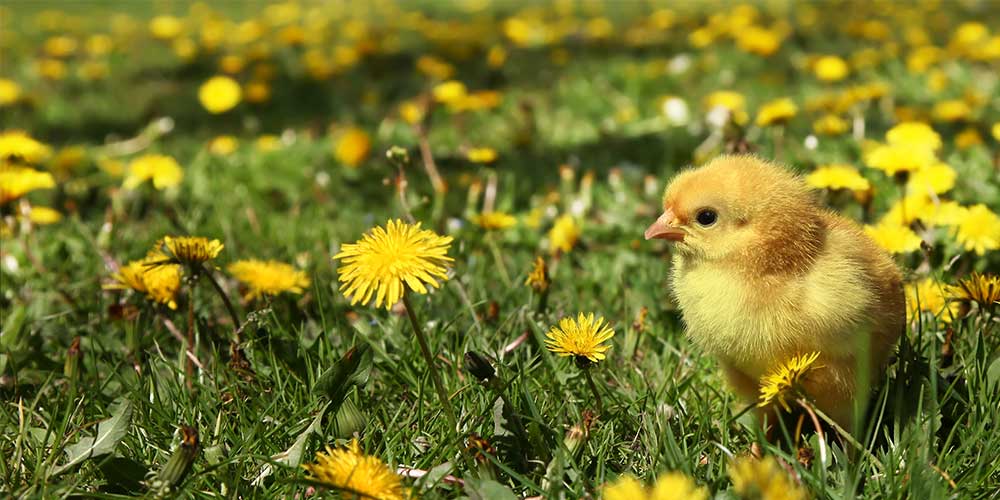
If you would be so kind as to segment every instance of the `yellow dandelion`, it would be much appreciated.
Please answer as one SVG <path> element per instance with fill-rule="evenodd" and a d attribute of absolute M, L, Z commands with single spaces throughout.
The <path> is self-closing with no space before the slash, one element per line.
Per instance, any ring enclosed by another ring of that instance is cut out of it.
<path fill-rule="evenodd" d="M 502 212 L 487 212 L 480 214 L 474 215 L 471 219 L 473 223 L 484 229 L 491 230 L 497 230 L 506 229 L 517 224 L 517 219 L 512 215 Z"/>
<path fill-rule="evenodd" d="M 149 25 L 149 32 L 156 38 L 162 40 L 170 40 L 179 36 L 183 29 L 183 23 L 179 18 L 167 15 L 159 15 L 150 20 Z"/>
<path fill-rule="evenodd" d="M 965 218 L 959 224 L 956 231 L 956 238 L 966 251 L 974 251 L 979 255 L 983 255 L 988 251 L 1000 248 L 1000 217 L 983 204 L 977 204 L 967 209 Z"/>
<path fill-rule="evenodd" d="M 255 80 L 247 83 L 244 87 L 243 92 L 247 102 L 255 104 L 265 103 L 271 99 L 272 93 L 270 84 L 263 81 Z"/>
<path fill-rule="evenodd" d="M 59 211 L 49 207 L 39 206 L 32 206 L 28 215 L 28 218 L 32 224 L 41 225 L 49 225 L 60 221 L 63 216 Z"/>
<path fill-rule="evenodd" d="M 20 85 L 15 81 L 5 78 L 0 78 L 0 107 L 12 105 L 18 101 L 22 92 Z"/>
<path fill-rule="evenodd" d="M 221 156 L 227 156 L 235 152 L 239 145 L 239 142 L 237 138 L 231 135 L 220 135 L 213 138 L 208 144 L 207 149 L 211 154 Z"/>
<path fill-rule="evenodd" d="M 379 500 L 401 500 L 409 498 L 410 494 L 402 484 L 402 478 L 398 475 L 377 457 L 366 455 L 361 451 L 357 439 L 353 439 L 345 448 L 331 449 L 328 445 L 324 452 L 316 452 L 316 463 L 304 464 L 302 467 L 309 472 L 311 479 L 340 491 L 342 498 L 348 499 L 361 498 Z"/>
<path fill-rule="evenodd" d="M 960 304 L 948 301 L 947 290 L 932 278 L 925 278 L 918 281 L 905 284 L 904 289 L 907 307 L 907 320 L 911 321 L 922 312 L 929 312 L 935 317 L 947 323 L 952 321 L 960 312 Z"/>
<path fill-rule="evenodd" d="M 938 121 L 947 122 L 954 122 L 967 119 L 971 116 L 972 110 L 966 101 L 959 99 L 951 99 L 936 102 L 931 112 L 932 116 Z"/>
<path fill-rule="evenodd" d="M 183 170 L 173 157 L 159 154 L 146 154 L 132 160 L 128 166 L 128 171 L 123 182 L 123 189 L 135 189 L 147 180 L 151 180 L 154 188 L 160 190 L 178 186 L 183 178 Z"/>
<path fill-rule="evenodd" d="M 575 219 L 567 214 L 559 217 L 548 233 L 549 244 L 550 252 L 554 254 L 559 253 L 568 253 L 575 246 L 579 239 L 581 232 L 580 228 Z"/>
<path fill-rule="evenodd" d="M 244 298 L 248 300 L 255 299 L 263 295 L 275 295 L 285 292 L 300 294 L 310 285 L 310 281 L 305 272 L 299 270 L 288 264 L 272 260 L 264 261 L 253 259 L 236 261 L 228 266 L 228 271 L 248 288 Z"/>
<path fill-rule="evenodd" d="M 1000 141 L 1000 122 L 996 122 L 992 125 L 991 130 L 991 134 L 996 141 Z"/>
<path fill-rule="evenodd" d="M 893 254 L 909 253 L 920 248 L 921 238 L 907 226 L 883 219 L 880 223 L 874 226 L 865 226 L 864 230 L 878 245 Z"/>
<path fill-rule="evenodd" d="M 680 472 L 670 472 L 661 474 L 651 488 L 646 487 L 634 477 L 628 474 L 619 477 L 615 482 L 606 484 L 603 489 L 603 500 L 705 500 L 709 497 L 707 488 L 698 486 L 692 478 Z"/>
<path fill-rule="evenodd" d="M 263 134 L 256 139 L 254 144 L 258 151 L 263 152 L 271 152 L 280 149 L 283 145 L 281 138 L 273 134 Z"/>
<path fill-rule="evenodd" d="M 120 268 L 118 272 L 113 276 L 114 282 L 106 285 L 102 288 L 113 290 L 125 290 L 130 289 L 146 295 L 149 300 L 165 305 L 171 309 L 177 309 L 176 297 L 181 285 L 181 267 L 176 264 L 163 264 L 170 258 L 155 249 L 142 259 L 130 262 Z"/>
<path fill-rule="evenodd" d="M 194 236 L 185 236 L 175 237 L 167 236 L 163 238 L 163 244 L 169 254 L 172 258 L 171 261 L 190 265 L 197 265 L 212 260 L 218 256 L 224 247 L 224 244 L 217 239 L 209 239 L 204 237 Z"/>
<path fill-rule="evenodd" d="M 935 151 L 940 149 L 942 145 L 942 141 L 939 134 L 926 123 L 918 122 L 903 122 L 891 128 L 886 134 L 886 139 L 889 144 L 929 149 Z"/>
<path fill-rule="evenodd" d="M 784 469 L 773 456 L 768 456 L 758 460 L 751 457 L 741 457 L 730 464 L 728 472 L 735 491 L 741 498 L 750 498 L 768 500 L 804 500 L 808 498 L 808 494 Z"/>
<path fill-rule="evenodd" d="M 923 206 L 918 214 L 919 218 L 923 221 L 932 226 L 958 226 L 965 219 L 967 212 L 967 208 L 954 201 L 943 201 L 939 203 L 929 203 Z"/>
<path fill-rule="evenodd" d="M 915 191 L 906 196 L 895 201 L 881 219 L 879 225 L 890 224 L 909 226 L 915 221 L 933 212 L 934 201 L 927 192 Z"/>
<path fill-rule="evenodd" d="M 400 103 L 398 107 L 398 111 L 401 118 L 410 125 L 414 125 L 424 120 L 425 112 L 425 106 L 421 103 L 414 100 L 408 100 Z"/>
<path fill-rule="evenodd" d="M 342 163 L 350 167 L 358 167 L 368 156 L 371 149 L 371 140 L 366 132 L 360 128 L 352 127 L 341 133 L 335 145 L 334 152 L 335 157 Z"/>
<path fill-rule="evenodd" d="M 632 475 L 628 474 L 619 477 L 616 481 L 604 485 L 602 489 L 604 500 L 644 500 L 648 498 L 648 493 L 645 486 Z"/>
<path fill-rule="evenodd" d="M 764 104 L 758 112 L 756 119 L 756 124 L 762 127 L 784 123 L 795 116 L 798 111 L 798 107 L 790 98 L 780 98 Z"/>
<path fill-rule="evenodd" d="M 23 167 L 0 166 L 0 205 L 5 204 L 11 201 L 22 197 L 28 193 L 36 190 L 45 189 L 50 189 L 55 187 L 55 181 L 52 175 L 48 172 L 39 171 L 31 168 Z"/>
<path fill-rule="evenodd" d="M 649 500 L 706 500 L 710 497 L 707 487 L 699 487 L 692 478 L 683 473 L 677 471 L 660 474 L 648 496 Z"/>
<path fill-rule="evenodd" d="M 744 96 L 738 92 L 730 91 L 715 91 L 706 96 L 704 100 L 705 107 L 709 109 L 720 107 L 727 109 L 732 113 L 736 113 L 744 110 L 746 101 Z"/>
<path fill-rule="evenodd" d="M 454 259 L 446 255 L 453 238 L 439 235 L 430 230 L 422 230 L 419 223 L 411 225 L 399 220 L 389 220 L 384 228 L 378 225 L 356 243 L 343 245 L 340 252 L 332 258 L 343 260 L 338 270 L 341 292 L 351 300 L 351 304 L 361 303 L 366 304 L 374 297 L 374 306 L 389 309 L 401 299 L 406 289 L 422 294 L 428 293 L 425 283 L 438 288 L 438 280 L 448 280 L 446 265 Z"/>
<path fill-rule="evenodd" d="M 958 300 L 975 302 L 984 307 L 1000 304 L 1000 276 L 988 274 L 984 275 L 974 271 L 970 276 L 959 281 L 958 285 L 949 288 L 949 294 L 951 298 Z"/>
<path fill-rule="evenodd" d="M 434 86 L 432 93 L 435 101 L 447 104 L 453 104 L 465 98 L 467 94 L 467 88 L 462 82 L 454 80 L 450 80 Z"/>
<path fill-rule="evenodd" d="M 7 130 L 0 133 L 0 159 L 11 161 L 19 161 L 30 164 L 37 165 L 45 161 L 51 154 L 51 148 L 33 138 L 25 132 L 20 130 Z"/>
<path fill-rule="evenodd" d="M 927 167 L 916 171 L 910 175 L 907 188 L 910 192 L 926 194 L 942 194 L 950 190 L 954 187 L 957 176 L 956 172 L 953 168 L 946 164 L 941 162 L 937 162 Z"/>
<path fill-rule="evenodd" d="M 868 166 L 881 170 L 891 176 L 901 172 L 910 172 L 922 169 L 932 165 L 936 161 L 933 151 L 928 148 L 917 148 L 905 145 L 884 144 L 875 147 L 865 155 L 865 160 Z"/>
<path fill-rule="evenodd" d="M 806 181 L 812 188 L 836 190 L 843 189 L 859 192 L 864 192 L 870 190 L 871 186 L 870 182 L 859 173 L 853 166 L 844 164 L 833 164 L 820 166 L 806 177 Z"/>
<path fill-rule="evenodd" d="M 492 163 L 496 160 L 498 156 L 497 152 L 493 148 L 485 147 L 481 147 L 477 148 L 471 148 L 466 152 L 466 156 L 469 161 L 475 163 L 483 163 L 485 164 Z"/>
<path fill-rule="evenodd" d="M 794 398 L 801 395 L 804 379 L 810 371 L 817 367 L 812 365 L 819 358 L 819 351 L 808 354 L 794 356 L 787 362 L 781 365 L 761 379 L 758 407 L 764 407 L 778 403 L 786 412 L 791 410 L 785 398 Z"/>
<path fill-rule="evenodd" d="M 983 139 L 978 130 L 972 127 L 967 127 L 955 136 L 955 146 L 963 150 L 974 146 L 983 145 Z"/>
<path fill-rule="evenodd" d="M 541 293 L 546 291 L 550 284 L 550 280 L 544 258 L 537 256 L 534 262 L 533 267 L 526 280 L 525 285 L 529 286 L 537 292 Z"/>
<path fill-rule="evenodd" d="M 813 123 L 813 130 L 818 134 L 829 136 L 835 136 L 843 134 L 848 130 L 849 126 L 847 121 L 834 114 L 826 114 Z"/>
<path fill-rule="evenodd" d="M 214 114 L 219 114 L 228 111 L 236 106 L 241 101 L 242 91 L 240 85 L 234 80 L 227 76 L 214 76 L 205 82 L 199 87 L 198 94 L 199 101 L 208 112 Z"/>
<path fill-rule="evenodd" d="M 569 317 L 561 319 L 557 326 L 553 326 L 546 335 L 546 348 L 560 356 L 573 356 L 579 361 L 585 360 L 594 363 L 606 358 L 605 353 L 611 346 L 603 343 L 611 338 L 616 334 L 610 325 L 605 324 L 603 317 L 595 317 L 593 313 L 585 315 L 582 311 L 575 320 Z"/>
<path fill-rule="evenodd" d="M 842 80 L 849 74 L 849 66 L 845 60 L 837 56 L 827 55 L 816 60 L 813 69 L 814 74 L 817 79 L 827 82 L 834 82 Z"/>

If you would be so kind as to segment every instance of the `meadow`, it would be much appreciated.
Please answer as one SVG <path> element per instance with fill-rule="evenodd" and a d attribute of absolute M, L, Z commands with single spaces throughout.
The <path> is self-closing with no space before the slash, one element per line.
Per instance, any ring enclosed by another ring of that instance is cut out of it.
<path fill-rule="evenodd" d="M 0 7 L 0 495 L 6 497 L 446 498 L 767 499 L 842 498 L 1000 498 L 1000 23 L 998 2 L 689 2 L 560 0 L 544 3 L 497 0 L 330 2 L 95 2 L 3 2 Z M 794 378 L 776 389 L 800 406 L 798 421 L 767 440 L 749 404 L 728 390 L 716 361 L 688 341 L 668 284 L 671 245 L 643 239 L 643 231 L 662 211 L 663 188 L 677 172 L 727 153 L 756 154 L 800 172 L 822 202 L 856 222 L 895 258 L 906 279 L 907 327 L 881 386 L 861 396 L 853 434 L 816 412 Z"/>

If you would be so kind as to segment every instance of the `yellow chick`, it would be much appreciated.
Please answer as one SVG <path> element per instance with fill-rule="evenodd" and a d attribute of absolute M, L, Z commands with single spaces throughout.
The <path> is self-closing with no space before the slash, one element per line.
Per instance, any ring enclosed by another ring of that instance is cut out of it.
<path fill-rule="evenodd" d="M 748 402 L 756 401 L 761 378 L 797 354 L 821 352 L 815 368 L 802 384 L 819 409 L 850 430 L 858 375 L 867 373 L 869 385 L 879 382 L 888 356 L 904 328 L 905 314 L 901 274 L 889 255 L 875 244 L 855 223 L 820 206 L 802 178 L 781 167 L 751 156 L 723 156 L 700 168 L 685 171 L 676 176 L 664 192 L 663 213 L 645 232 L 645 239 L 664 239 L 674 243 L 671 275 L 672 291 L 680 308 L 689 338 L 705 351 L 718 358 L 733 389 Z"/>

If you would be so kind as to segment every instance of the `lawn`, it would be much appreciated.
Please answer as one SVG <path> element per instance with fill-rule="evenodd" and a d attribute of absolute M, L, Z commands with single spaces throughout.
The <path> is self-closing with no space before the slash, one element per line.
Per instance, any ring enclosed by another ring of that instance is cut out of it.
<path fill-rule="evenodd" d="M 998 2 L 670 2 L 463 0 L 343 2 L 14 2 L 0 6 L 0 495 L 22 497 L 463 498 L 1000 498 L 1000 50 Z M 803 174 L 823 204 L 858 222 L 895 259 L 905 278 L 907 325 L 881 386 L 858 396 L 855 431 L 848 432 L 811 408 L 808 394 L 788 388 L 806 410 L 768 438 L 755 419 L 754 405 L 728 389 L 717 361 L 691 344 L 668 282 L 673 246 L 642 234 L 662 211 L 663 189 L 679 171 L 727 153 L 754 153 Z M 561 356 L 551 348 L 550 330 L 591 312 L 611 329 L 603 357 Z M 366 257 L 404 236 L 371 236 L 420 223 L 410 242 L 437 256 L 426 262 L 394 246 L 382 260 Z M 404 282 L 349 284 L 398 271 L 413 274 Z"/>

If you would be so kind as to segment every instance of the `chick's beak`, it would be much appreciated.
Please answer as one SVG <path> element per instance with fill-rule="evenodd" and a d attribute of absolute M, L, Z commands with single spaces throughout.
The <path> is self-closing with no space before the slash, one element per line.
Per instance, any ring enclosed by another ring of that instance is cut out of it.
<path fill-rule="evenodd" d="M 665 212 L 652 224 L 646 230 L 644 234 L 646 240 L 655 239 L 662 239 L 672 241 L 683 241 L 685 236 L 684 230 L 679 227 L 679 222 L 672 209 L 668 207 Z"/>

